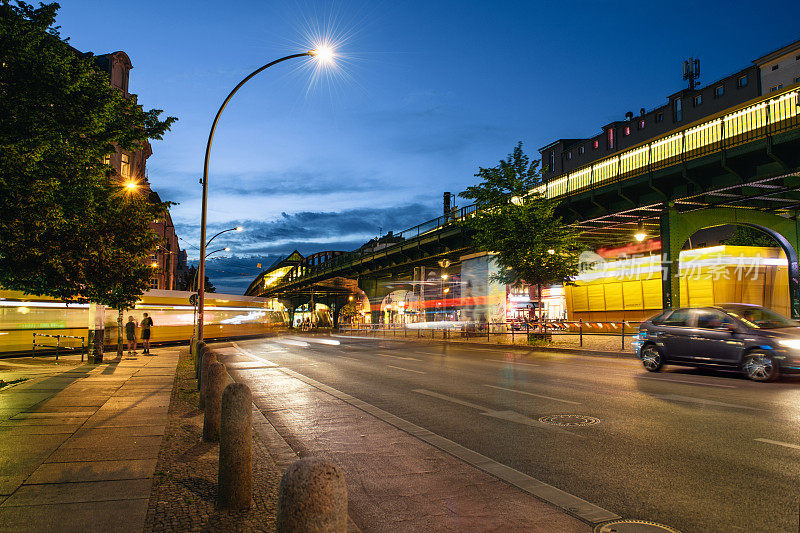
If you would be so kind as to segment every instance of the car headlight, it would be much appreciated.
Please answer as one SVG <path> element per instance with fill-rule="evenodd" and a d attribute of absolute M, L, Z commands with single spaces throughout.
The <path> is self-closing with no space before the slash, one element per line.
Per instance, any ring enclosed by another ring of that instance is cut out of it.
<path fill-rule="evenodd" d="M 791 339 L 789 340 L 779 340 L 778 342 L 780 345 L 791 349 L 800 350 L 800 339 Z"/>

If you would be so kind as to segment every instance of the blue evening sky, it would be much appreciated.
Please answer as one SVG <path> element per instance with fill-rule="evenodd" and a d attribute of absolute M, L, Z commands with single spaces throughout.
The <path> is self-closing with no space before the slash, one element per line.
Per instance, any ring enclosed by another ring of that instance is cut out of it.
<path fill-rule="evenodd" d="M 530 156 L 553 139 L 592 136 L 604 124 L 624 118 L 625 111 L 664 104 L 666 95 L 682 89 L 681 62 L 690 55 L 700 58 L 703 85 L 746 66 L 758 56 L 799 38 L 795 2 L 620 2 L 404 1 L 204 1 L 186 2 L 141 0 L 137 2 L 64 0 L 58 22 L 74 47 L 97 53 L 125 50 L 134 64 L 129 86 L 146 108 L 158 108 L 180 119 L 163 141 L 154 141 L 147 178 L 164 199 L 180 203 L 171 211 L 183 247 L 197 259 L 202 163 L 205 143 L 214 113 L 229 90 L 249 72 L 267 62 L 312 46 L 310 37 L 321 33 L 341 42 L 339 67 L 316 76 L 308 59 L 274 66 L 244 86 L 224 112 L 211 154 L 209 232 L 242 224 L 247 230 L 215 242 L 233 247 L 229 256 L 208 262 L 209 276 L 220 291 L 241 293 L 257 273 L 256 262 L 267 264 L 297 248 L 302 253 L 353 249 L 382 231 L 401 230 L 440 215 L 443 191 L 459 192 L 475 181 L 477 166 L 493 166 L 521 140 Z"/>

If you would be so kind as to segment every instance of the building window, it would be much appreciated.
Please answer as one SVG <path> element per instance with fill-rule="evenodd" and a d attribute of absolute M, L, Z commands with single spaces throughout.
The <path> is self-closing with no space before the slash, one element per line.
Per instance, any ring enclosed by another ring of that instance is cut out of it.
<path fill-rule="evenodd" d="M 626 126 L 624 129 L 624 134 L 625 136 L 629 136 L 631 131 L 630 128 L 630 126 Z"/>
<path fill-rule="evenodd" d="M 723 96 L 724 94 L 724 86 L 720 85 L 715 88 L 714 93 L 715 98 L 719 98 Z"/>
<path fill-rule="evenodd" d="M 774 92 L 779 90 L 783 88 L 783 84 L 777 84 L 770 87 L 769 92 Z"/>
<path fill-rule="evenodd" d="M 795 58 L 796 61 L 800 61 L 800 55 L 797 55 Z"/>
<path fill-rule="evenodd" d="M 572 155 L 571 151 L 569 152 L 567 152 L 567 160 L 571 160 L 572 159 Z"/>
<path fill-rule="evenodd" d="M 150 284 L 150 288 L 153 289 L 158 289 L 158 279 L 156 278 L 152 278 Z"/>
<path fill-rule="evenodd" d="M 794 83 L 800 83 L 800 77 L 796 77 L 794 80 Z"/>
<path fill-rule="evenodd" d="M 584 154 L 585 148 L 584 150 L 584 146 L 580 146 L 579 149 L 579 154 Z"/>
<path fill-rule="evenodd" d="M 771 66 L 771 70 L 774 71 L 779 69 L 779 65 L 778 64 Z"/>
<path fill-rule="evenodd" d="M 609 128 L 607 131 L 607 145 L 609 150 L 613 150 L 614 148 L 614 132 L 613 128 Z"/>
<path fill-rule="evenodd" d="M 130 178 L 130 160 L 128 154 L 121 154 L 121 158 L 120 173 L 123 178 Z"/>
<path fill-rule="evenodd" d="M 664 117 L 663 113 L 657 113 L 656 116 L 656 122 L 662 122 Z"/>
<path fill-rule="evenodd" d="M 678 98 L 674 100 L 674 112 L 675 122 L 678 122 L 682 120 L 682 105 L 681 100 L 682 99 Z"/>
<path fill-rule="evenodd" d="M 701 105 L 702 105 L 702 95 L 696 95 L 694 98 L 694 106 L 697 107 Z"/>
<path fill-rule="evenodd" d="M 554 151 L 553 149 L 550 153 L 549 171 L 554 173 L 555 169 L 555 162 Z"/>
<path fill-rule="evenodd" d="M 111 156 L 109 155 L 105 155 L 107 156 L 104 156 L 102 161 L 104 165 L 110 165 L 111 160 Z"/>
<path fill-rule="evenodd" d="M 748 83 L 748 76 L 746 75 L 738 78 L 737 85 L 740 88 L 746 87 Z"/>
<path fill-rule="evenodd" d="M 599 147 L 599 142 L 598 140 L 594 140 L 593 145 L 593 149 L 598 149 Z"/>
<path fill-rule="evenodd" d="M 646 122 L 645 124 L 645 120 L 641 120 L 639 123 L 639 128 L 640 130 L 645 128 Z"/>

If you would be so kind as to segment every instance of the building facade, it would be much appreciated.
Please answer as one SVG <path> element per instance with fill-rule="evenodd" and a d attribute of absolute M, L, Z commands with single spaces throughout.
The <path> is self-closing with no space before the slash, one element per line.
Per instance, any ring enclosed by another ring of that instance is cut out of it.
<path fill-rule="evenodd" d="M 180 252 L 177 234 L 168 211 L 161 217 L 153 221 L 150 227 L 161 239 L 158 246 L 149 259 L 154 274 L 150 284 L 150 289 L 176 290 L 178 280 L 178 256 Z M 107 157 L 105 162 L 111 166 L 121 183 L 134 185 L 139 193 L 148 195 L 148 199 L 153 202 L 161 202 L 159 195 L 153 191 L 147 178 L 146 161 L 153 153 L 150 145 L 147 141 L 138 150 L 128 151 L 119 149 L 113 154 Z M 108 73 L 111 85 L 124 93 L 125 97 L 136 101 L 136 95 L 129 92 L 129 72 L 133 68 L 129 56 L 121 50 L 112 53 L 95 56 L 89 53 L 81 55 L 91 57 L 97 67 Z"/>
<path fill-rule="evenodd" d="M 800 83 L 800 40 L 788 45 L 754 60 L 753 63 L 758 66 L 761 80 L 760 86 L 762 95 L 777 91 L 794 84 Z"/>

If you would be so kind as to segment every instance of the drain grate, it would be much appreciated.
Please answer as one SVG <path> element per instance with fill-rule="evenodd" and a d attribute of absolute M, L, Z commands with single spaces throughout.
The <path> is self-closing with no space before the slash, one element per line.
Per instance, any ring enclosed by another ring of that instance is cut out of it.
<path fill-rule="evenodd" d="M 565 427 L 586 426 L 598 424 L 600 420 L 591 416 L 572 414 L 563 414 L 559 415 L 544 416 L 538 419 L 541 422 L 553 425 Z"/>
<path fill-rule="evenodd" d="M 661 524 L 644 520 L 626 519 L 621 520 L 617 520 L 600 525 L 595 528 L 594 533 L 680 533 L 678 530 Z"/>

